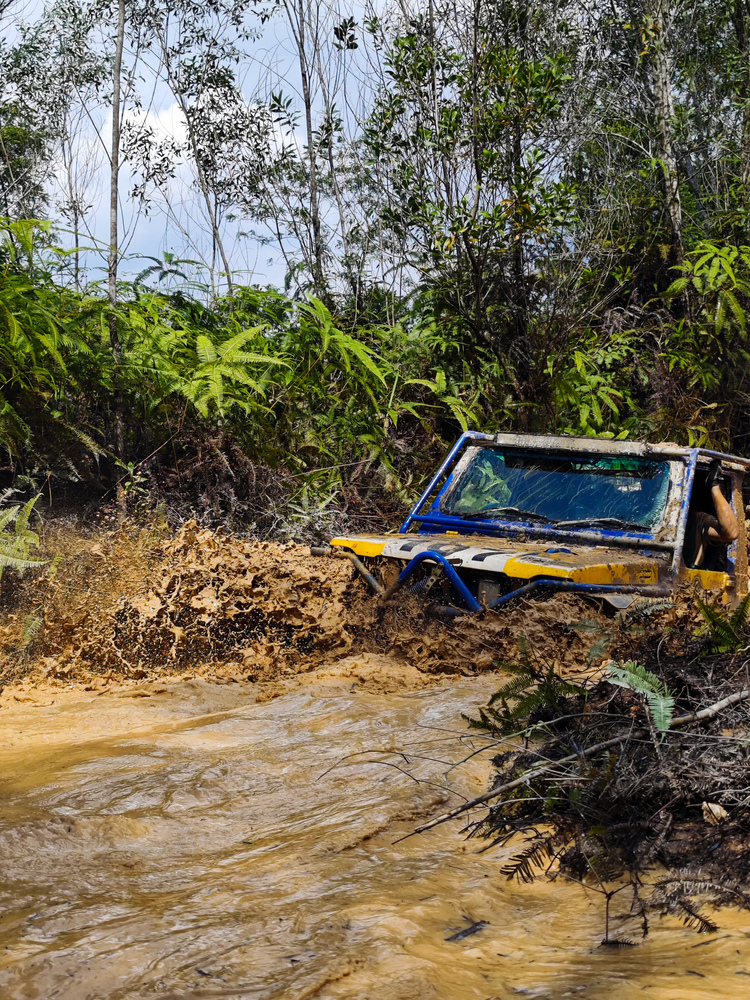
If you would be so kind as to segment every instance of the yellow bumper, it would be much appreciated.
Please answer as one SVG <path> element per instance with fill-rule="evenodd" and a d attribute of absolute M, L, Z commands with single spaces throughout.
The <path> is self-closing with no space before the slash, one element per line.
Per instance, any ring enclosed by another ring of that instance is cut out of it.
<path fill-rule="evenodd" d="M 358 556 L 408 561 L 419 553 L 430 549 L 441 553 L 459 570 L 475 572 L 483 576 L 502 575 L 521 580 L 529 580 L 542 576 L 584 583 L 608 585 L 656 585 L 668 572 L 669 565 L 667 559 L 641 552 L 564 543 L 555 544 L 548 541 L 534 543 L 482 536 L 400 535 L 380 536 L 344 536 L 332 539 L 331 544 L 352 551 Z M 714 577 L 726 574 L 709 574 Z"/>

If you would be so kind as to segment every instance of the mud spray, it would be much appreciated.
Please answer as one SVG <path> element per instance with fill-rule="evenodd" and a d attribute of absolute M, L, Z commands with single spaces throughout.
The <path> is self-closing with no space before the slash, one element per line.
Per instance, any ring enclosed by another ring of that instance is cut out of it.
<path fill-rule="evenodd" d="M 0 860 L 0 995 L 3 999 L 116 1000 L 148 998 L 363 998 L 393 1000 L 535 997 L 702 998 L 745 996 L 750 986 L 750 948 L 746 914 L 723 912 L 720 932 L 703 941 L 671 920 L 656 923 L 644 945 L 615 951 L 598 948 L 603 928 L 602 902 L 573 883 L 515 885 L 497 874 L 512 849 L 481 851 L 482 843 L 463 840 L 457 823 L 394 844 L 425 818 L 485 790 L 490 772 L 484 740 L 468 733 L 461 714 L 473 712 L 499 684 L 492 659 L 513 653 L 520 630 L 567 671 L 579 670 L 584 652 L 569 624 L 593 613 L 570 599 L 548 602 L 455 629 L 418 622 L 403 609 L 386 620 L 351 582 L 348 565 L 313 562 L 302 547 L 245 543 L 187 526 L 174 540 L 142 539 L 137 552 L 122 533 L 80 545 L 3 631 L 5 670 L 16 676 L 0 697 Z M 29 618 L 44 609 L 33 643 L 24 644 Z"/>

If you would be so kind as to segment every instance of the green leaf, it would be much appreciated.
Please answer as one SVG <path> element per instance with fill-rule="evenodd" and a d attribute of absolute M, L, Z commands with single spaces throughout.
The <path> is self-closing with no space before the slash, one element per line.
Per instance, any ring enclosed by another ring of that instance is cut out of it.
<path fill-rule="evenodd" d="M 668 731 L 674 710 L 674 697 L 661 680 L 636 661 L 628 661 L 621 664 L 611 664 L 607 666 L 605 679 L 614 685 L 629 689 L 645 697 L 655 728 L 662 733 Z"/>
<path fill-rule="evenodd" d="M 691 280 L 689 277 L 683 276 L 672 282 L 663 294 L 663 297 L 669 299 L 674 298 L 682 294 L 689 285 Z"/>
<path fill-rule="evenodd" d="M 675 707 L 675 700 L 672 694 L 656 692 L 648 692 L 646 698 L 654 726 L 661 734 L 665 733 L 669 730 Z"/>
<path fill-rule="evenodd" d="M 20 572 L 32 568 L 44 565 L 46 560 L 34 558 L 30 555 L 30 549 L 38 547 L 39 539 L 37 533 L 28 529 L 29 518 L 39 497 L 37 496 L 23 505 L 14 505 L 0 513 L 0 578 L 4 568 L 12 568 Z M 12 531 L 6 530 L 12 527 Z"/>
<path fill-rule="evenodd" d="M 587 664 L 590 665 L 602 657 L 607 651 L 613 638 L 609 635 L 603 635 L 596 640 L 589 649 L 587 656 Z"/>

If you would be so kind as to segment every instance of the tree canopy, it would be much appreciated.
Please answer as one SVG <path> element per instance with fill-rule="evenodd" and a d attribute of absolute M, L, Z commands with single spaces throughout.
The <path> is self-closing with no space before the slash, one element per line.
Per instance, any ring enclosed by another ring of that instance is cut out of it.
<path fill-rule="evenodd" d="M 70 476 L 107 484 L 174 440 L 176 429 L 229 435 L 250 458 L 301 473 L 336 465 L 339 485 L 366 471 L 405 496 L 461 426 L 677 439 L 746 453 L 750 422 L 746 317 L 750 290 L 750 6 L 722 0 L 622 0 L 594 9 L 580 0 L 429 0 L 353 10 L 312 0 L 222 0 L 216 3 L 58 0 L 27 24 L 11 2 L 0 11 L 8 35 L 0 47 L 0 255 L 0 436 L 13 476 Z M 276 286 L 246 267 L 268 253 Z M 107 229 L 99 202 L 110 189 L 118 226 Z M 101 267 L 109 266 L 109 297 L 101 286 Z M 122 47 L 115 29 L 121 11 Z"/>

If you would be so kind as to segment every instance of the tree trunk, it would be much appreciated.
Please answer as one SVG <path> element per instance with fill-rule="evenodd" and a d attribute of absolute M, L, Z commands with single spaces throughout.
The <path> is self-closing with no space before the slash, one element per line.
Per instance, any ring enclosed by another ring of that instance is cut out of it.
<path fill-rule="evenodd" d="M 524 241 L 521 235 L 525 228 L 521 214 L 517 208 L 518 231 L 514 234 L 511 255 L 513 298 L 513 341 L 511 353 L 514 359 L 516 390 L 520 403 L 526 403 L 532 393 L 532 381 L 528 316 L 528 301 L 524 254 Z M 512 166 L 515 203 L 519 203 L 524 184 L 523 169 L 523 138 L 521 117 L 517 115 L 512 127 Z M 527 36 L 528 24 L 527 9 L 521 5 L 518 10 L 518 29 L 521 55 L 524 60 L 528 58 L 528 41 Z M 529 407 L 521 406 L 518 412 L 519 430 L 524 431 L 528 430 Z"/>
<path fill-rule="evenodd" d="M 122 349 L 115 310 L 117 305 L 118 245 L 118 210 L 121 115 L 121 77 L 125 22 L 125 0 L 118 0 L 118 18 L 113 75 L 111 162 L 110 183 L 110 240 L 108 260 L 108 294 L 110 307 L 109 332 L 114 362 L 114 391 L 113 410 L 115 455 L 120 462 L 124 462 L 124 407 L 121 378 Z"/>
<path fill-rule="evenodd" d="M 80 220 L 78 205 L 76 202 L 73 211 L 74 245 L 74 278 L 76 291 L 80 291 Z"/>
<path fill-rule="evenodd" d="M 204 202 L 212 234 L 212 242 L 220 255 L 226 278 L 228 295 L 232 297 L 234 289 L 229 262 L 219 228 L 217 215 L 212 198 L 212 191 L 201 162 L 198 141 L 184 94 L 177 78 L 171 61 L 167 38 L 161 33 L 159 39 L 162 57 L 170 89 L 180 109 L 187 130 L 188 140 L 197 175 L 198 183 Z M 213 267 L 212 269 L 212 286 L 213 284 Z"/>
<path fill-rule="evenodd" d="M 359 313 L 361 304 L 363 262 L 359 261 L 355 271 L 353 267 L 353 260 L 349 238 L 349 230 L 343 197 L 337 174 L 333 150 L 334 137 L 332 127 L 328 145 L 328 166 L 339 218 L 344 264 L 344 275 L 350 287 L 354 302 L 355 315 Z M 330 95 L 322 63 L 320 46 L 316 46 L 315 63 L 326 117 L 332 124 L 334 108 Z"/>
<path fill-rule="evenodd" d="M 200 154 L 194 130 L 190 122 L 188 111 L 184 98 L 181 94 L 176 94 L 186 125 L 192 154 L 195 163 L 199 186 L 203 197 L 211 228 L 213 242 L 218 250 L 223 265 L 227 283 L 227 290 L 230 298 L 233 294 L 234 289 L 229 262 L 221 236 L 218 224 L 218 219 L 212 199 L 211 190 L 200 160 Z"/>
<path fill-rule="evenodd" d="M 657 149 L 663 175 L 667 212 L 673 236 L 673 246 L 678 260 L 682 255 L 682 213 L 677 158 L 672 135 L 672 124 L 674 117 L 671 64 L 668 39 L 670 14 L 668 0 L 656 0 L 653 20 L 657 37 L 653 47 L 652 64 L 652 81 L 656 127 Z"/>
<path fill-rule="evenodd" d="M 296 8 L 291 8 L 289 4 L 284 4 L 297 47 L 304 107 L 308 156 L 311 236 L 311 267 L 315 294 L 322 298 L 325 294 L 322 236 L 320 216 L 319 193 L 319 183 L 312 122 L 312 100 L 310 86 L 310 75 L 306 48 L 307 40 L 307 16 L 305 8 L 305 0 L 297 0 Z"/>
<path fill-rule="evenodd" d="M 523 240 L 521 236 L 521 225 L 519 219 L 519 231 L 515 234 L 511 255 L 513 299 L 513 342 L 511 352 L 514 359 L 516 390 L 520 403 L 527 402 L 532 388 L 528 325 L 528 299 L 527 295 Z M 517 120 L 513 126 L 513 166 L 515 177 L 515 198 L 519 200 L 522 182 L 522 157 L 521 123 Z M 522 432 L 528 430 L 528 407 L 520 406 L 518 413 L 519 428 Z"/>
<path fill-rule="evenodd" d="M 740 57 L 739 62 L 740 77 L 738 88 L 738 95 L 742 109 L 742 121 L 740 159 L 740 187 L 745 217 L 743 229 L 745 241 L 750 239 L 750 6 L 747 0 L 736 0 L 732 14 L 736 39 Z"/>

